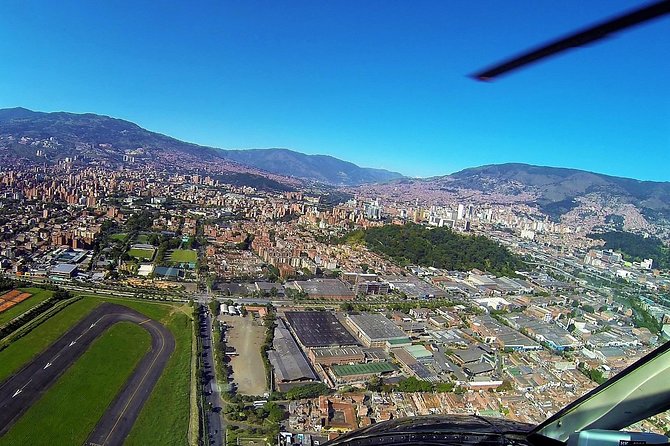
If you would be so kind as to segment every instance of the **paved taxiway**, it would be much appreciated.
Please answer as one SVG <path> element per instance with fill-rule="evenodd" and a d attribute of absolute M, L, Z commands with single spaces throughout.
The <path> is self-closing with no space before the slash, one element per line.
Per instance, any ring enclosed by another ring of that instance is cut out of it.
<path fill-rule="evenodd" d="M 124 306 L 108 303 L 104 303 L 96 308 L 31 362 L 0 385 L 0 437 L 4 434 L 23 413 L 44 394 L 71 365 L 87 350 L 91 343 L 115 323 L 126 321 L 137 323 L 149 332 L 152 338 L 151 349 L 140 361 L 130 377 L 124 385 L 90 435 L 87 444 L 109 445 L 120 445 L 131 430 L 135 420 L 161 374 L 175 346 L 174 338 L 166 327 L 136 311 Z"/>

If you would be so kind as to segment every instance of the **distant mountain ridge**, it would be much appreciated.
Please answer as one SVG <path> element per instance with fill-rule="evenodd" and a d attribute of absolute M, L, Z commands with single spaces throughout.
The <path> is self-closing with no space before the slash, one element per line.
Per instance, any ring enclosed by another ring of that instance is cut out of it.
<path fill-rule="evenodd" d="M 10 158 L 45 161 L 55 161 L 69 157 L 77 157 L 88 162 L 116 165 L 123 164 L 128 159 L 161 162 L 168 166 L 173 166 L 181 160 L 185 163 L 210 162 L 222 165 L 234 172 L 268 173 L 336 185 L 354 185 L 391 180 L 403 175 L 381 169 L 362 168 L 352 163 L 322 155 L 308 155 L 285 149 L 226 150 L 189 143 L 158 133 L 149 131 L 129 121 L 91 113 L 81 114 L 62 112 L 45 113 L 32 111 L 24 108 L 0 109 L 0 155 Z"/>
<path fill-rule="evenodd" d="M 164 168 L 185 167 L 193 170 L 213 165 L 242 184 L 261 184 L 280 190 L 280 185 L 296 187 L 309 180 L 339 186 L 356 186 L 368 183 L 391 183 L 379 185 L 379 190 L 392 191 L 399 186 L 419 199 L 432 191 L 453 195 L 465 191 L 480 191 L 484 200 L 503 196 L 502 202 L 524 202 L 536 207 L 557 221 L 567 215 L 575 222 L 590 213 L 589 206 L 611 215 L 624 216 L 627 228 L 644 227 L 646 220 L 666 224 L 670 223 L 670 183 L 634 180 L 575 169 L 537 166 L 515 163 L 488 165 L 466 169 L 449 175 L 423 179 L 406 178 L 397 173 L 379 169 L 362 168 L 352 163 L 323 155 L 308 155 L 286 149 L 225 150 L 184 142 L 168 136 L 146 130 L 131 122 L 91 113 L 77 114 L 64 112 L 44 113 L 21 108 L 0 109 L 0 163 L 11 165 L 22 162 L 41 163 L 77 158 L 78 162 L 116 167 L 153 163 Z"/>
<path fill-rule="evenodd" d="M 529 193 L 535 195 L 535 201 L 548 215 L 562 215 L 577 205 L 576 200 L 588 196 L 598 197 L 604 201 L 612 200 L 636 206 L 647 217 L 655 220 L 662 219 L 670 219 L 670 182 L 643 181 L 627 178 L 618 177 L 575 169 L 538 166 L 519 163 L 509 163 L 469 168 L 449 175 L 422 180 L 444 188 L 467 189 L 516 195 L 523 193 Z"/>
<path fill-rule="evenodd" d="M 322 182 L 337 185 L 354 185 L 373 182 L 384 182 L 403 177 L 398 173 L 382 169 L 362 168 L 352 163 L 327 155 L 309 155 L 282 148 L 265 149 L 221 150 L 226 158 L 244 164 L 253 166 L 268 171 Z"/>

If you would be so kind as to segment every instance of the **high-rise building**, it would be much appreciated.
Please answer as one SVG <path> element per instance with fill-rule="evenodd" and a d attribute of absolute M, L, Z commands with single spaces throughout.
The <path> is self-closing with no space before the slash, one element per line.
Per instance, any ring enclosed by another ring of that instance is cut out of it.
<path fill-rule="evenodd" d="M 458 220 L 462 220 L 464 218 L 465 214 L 465 207 L 463 204 L 459 204 L 458 206 L 457 217 Z"/>

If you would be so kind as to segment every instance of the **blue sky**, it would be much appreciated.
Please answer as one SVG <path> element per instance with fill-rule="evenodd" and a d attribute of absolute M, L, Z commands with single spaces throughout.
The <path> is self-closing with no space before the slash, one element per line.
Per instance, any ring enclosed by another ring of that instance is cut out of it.
<path fill-rule="evenodd" d="M 389 168 L 413 176 L 439 175 L 482 164 L 515 162 L 580 168 L 604 173 L 653 180 L 670 180 L 670 18 L 660 19 L 607 40 L 548 60 L 489 84 L 472 81 L 467 75 L 535 45 L 635 7 L 639 2 L 618 0 L 436 1 L 247 1 L 129 2 L 8 0 L 0 3 L 0 107 L 20 106 L 43 111 L 94 112 L 131 120 L 148 129 L 193 142 L 225 148 L 284 147 L 307 153 L 329 154 L 364 166 Z"/>

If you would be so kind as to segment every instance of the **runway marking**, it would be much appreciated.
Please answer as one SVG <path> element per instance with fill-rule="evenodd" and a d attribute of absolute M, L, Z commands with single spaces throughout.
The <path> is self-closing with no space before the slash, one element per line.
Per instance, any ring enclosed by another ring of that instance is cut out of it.
<path fill-rule="evenodd" d="M 61 354 L 65 349 L 71 347 L 75 344 L 77 340 L 84 336 L 85 332 L 86 332 L 91 329 L 90 328 L 80 335 L 73 341 L 68 345 L 63 347 L 50 361 L 50 362 L 54 362 Z M 8 385 L 11 378 L 10 378 L 1 383 L 0 388 L 1 389 Z M 108 315 L 102 315 L 93 325 L 97 324 L 97 323 Z"/>
<path fill-rule="evenodd" d="M 31 378 L 26 384 L 16 391 L 12 396 L 12 398 L 16 397 L 18 395 L 22 392 L 24 388 L 28 386 L 32 380 Z"/>
<path fill-rule="evenodd" d="M 139 384 L 131 395 L 122 411 L 119 415 L 115 423 L 107 436 L 104 440 L 102 444 L 104 446 L 114 432 L 118 424 L 123 417 L 126 411 L 133 400 L 136 394 L 142 387 L 144 381 L 150 372 L 153 368 L 156 362 L 165 348 L 165 339 L 162 333 L 158 329 L 157 331 L 161 340 L 161 345 L 160 349 L 158 353 L 152 362 L 149 366 L 146 372 L 142 378 Z"/>

